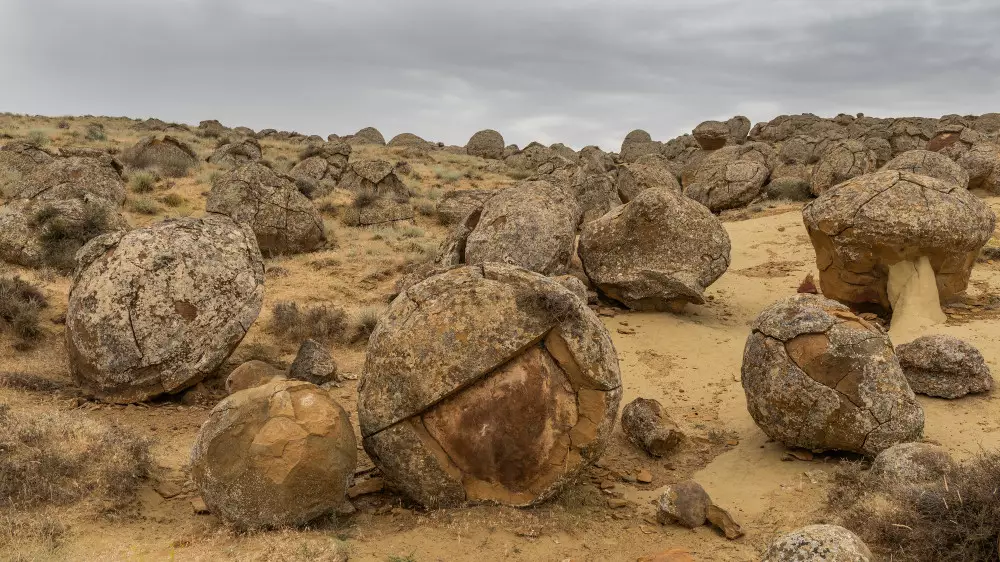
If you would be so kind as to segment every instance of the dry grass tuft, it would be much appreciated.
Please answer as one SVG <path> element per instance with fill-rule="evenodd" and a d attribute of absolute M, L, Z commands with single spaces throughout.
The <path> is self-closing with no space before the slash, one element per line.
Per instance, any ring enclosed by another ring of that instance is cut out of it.
<path fill-rule="evenodd" d="M 75 256 L 78 250 L 91 239 L 108 231 L 110 222 L 109 211 L 104 205 L 86 202 L 81 220 L 67 220 L 53 207 L 46 206 L 38 210 L 33 217 L 30 225 L 39 232 L 39 238 L 43 251 L 43 258 L 46 264 L 64 274 L 72 273 L 76 265 Z"/>
<path fill-rule="evenodd" d="M 156 182 L 156 178 L 152 173 L 139 171 L 132 174 L 129 181 L 132 191 L 136 193 L 149 193 L 154 190 Z"/>
<path fill-rule="evenodd" d="M 272 332 L 282 338 L 292 341 L 299 341 L 309 338 L 325 341 L 334 341 L 343 340 L 348 331 L 347 315 L 342 309 L 330 306 L 322 305 L 301 309 L 296 302 L 282 301 L 274 304 L 272 308 L 272 316 L 269 327 Z"/>
<path fill-rule="evenodd" d="M 376 327 L 382 314 L 386 311 L 386 306 L 367 306 L 356 312 L 353 319 L 354 327 L 352 339 L 352 343 L 363 341 L 367 341 Z"/>
<path fill-rule="evenodd" d="M 364 189 L 356 193 L 352 202 L 352 206 L 357 209 L 365 208 L 375 203 L 378 199 L 378 195 L 374 190 L 368 189 Z"/>
<path fill-rule="evenodd" d="M 135 213 L 152 216 L 157 214 L 162 210 L 155 200 L 149 197 L 141 196 L 142 197 L 131 198 L 128 200 L 127 205 L 128 210 Z"/>
<path fill-rule="evenodd" d="M 40 310 L 47 306 L 47 302 L 39 288 L 15 276 L 16 277 L 0 277 L 0 331 L 13 333 L 18 340 L 14 347 L 21 349 L 28 349 L 41 337 L 42 331 L 39 321 Z"/>
<path fill-rule="evenodd" d="M 37 147 L 43 147 L 48 144 L 49 144 L 50 140 L 48 136 L 42 131 L 38 130 L 31 130 L 26 136 L 25 141 L 28 143 Z"/>
<path fill-rule="evenodd" d="M 87 498 L 98 502 L 104 512 L 111 515 L 120 514 L 134 505 L 137 489 L 149 475 L 152 464 L 148 441 L 137 437 L 116 425 L 107 425 L 88 419 L 81 414 L 56 412 L 42 413 L 18 413 L 5 404 L 0 406 L 0 509 L 24 510 L 44 506 L 72 504 Z"/>
<path fill-rule="evenodd" d="M 1000 452 L 992 452 L 967 461 L 942 481 L 924 485 L 914 485 L 903 482 L 888 486 L 878 479 L 871 478 L 855 464 L 836 474 L 836 483 L 829 496 L 830 507 L 841 517 L 843 525 L 857 533 L 878 556 L 901 562 L 962 562 L 971 561 L 994 562 L 998 561 L 998 540 L 1000 536 Z"/>
<path fill-rule="evenodd" d="M 66 382 L 47 378 L 36 374 L 21 372 L 0 372 L 0 388 L 8 388 L 32 392 L 56 392 L 65 389 L 69 386 Z"/>

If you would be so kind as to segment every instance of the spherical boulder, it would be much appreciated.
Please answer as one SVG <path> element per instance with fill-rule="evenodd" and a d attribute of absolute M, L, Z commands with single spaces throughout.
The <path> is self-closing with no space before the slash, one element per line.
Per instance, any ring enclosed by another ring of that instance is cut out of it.
<path fill-rule="evenodd" d="M 969 184 L 969 173 L 951 159 L 939 153 L 925 150 L 915 150 L 903 153 L 886 163 L 883 169 L 903 171 L 926 176 L 967 188 Z"/>
<path fill-rule="evenodd" d="M 355 144 L 364 144 L 387 145 L 384 137 L 380 131 L 373 127 L 367 127 L 360 130 L 352 136 L 348 138 L 348 141 Z"/>
<path fill-rule="evenodd" d="M 661 153 L 663 145 L 659 142 L 653 141 L 649 133 L 643 130 L 637 129 L 627 134 L 621 146 L 620 153 L 621 159 L 625 162 L 633 162 L 640 157 L 646 154 L 652 154 Z"/>
<path fill-rule="evenodd" d="M 727 145 L 730 135 L 730 130 L 728 124 L 718 121 L 705 121 L 696 126 L 692 134 L 702 149 L 707 150 L 715 150 Z"/>
<path fill-rule="evenodd" d="M 225 382 L 225 390 L 230 394 L 279 380 L 288 379 L 287 373 L 263 361 L 257 360 L 251 360 L 240 365 L 229 374 Z"/>
<path fill-rule="evenodd" d="M 196 165 L 198 161 L 197 153 L 186 143 L 172 136 L 166 135 L 161 138 L 154 136 L 145 137 L 121 154 L 121 161 L 135 168 L 158 168 L 165 174 L 171 176 L 184 176 L 189 168 Z"/>
<path fill-rule="evenodd" d="M 709 153 L 699 165 L 690 185 L 685 186 L 684 194 L 707 207 L 714 212 L 745 206 L 760 196 L 774 166 L 776 155 L 773 149 L 767 144 L 755 142 L 742 145 L 728 146 Z"/>
<path fill-rule="evenodd" d="M 810 525 L 781 536 L 771 543 L 761 562 L 871 562 L 876 559 L 862 540 L 855 534 L 846 528 L 834 525 Z"/>
<path fill-rule="evenodd" d="M 993 387 L 993 379 L 989 368 L 979 350 L 970 344 L 957 338 L 941 334 L 920 337 L 896 348 L 896 353 L 905 376 L 914 392 L 919 394 L 950 399 L 959 398 L 971 393 L 989 392 Z"/>
<path fill-rule="evenodd" d="M 248 163 L 257 161 L 262 158 L 262 150 L 259 141 L 255 138 L 251 137 L 247 137 L 223 145 L 216 149 L 208 159 L 209 163 L 232 168 L 236 168 Z"/>
<path fill-rule="evenodd" d="M 260 251 L 267 256 L 308 252 L 318 249 L 327 240 L 322 218 L 309 199 L 299 191 L 291 178 L 279 174 L 261 163 L 253 162 L 229 172 L 214 182 L 206 203 L 206 212 L 226 215 L 239 223 L 249 225 L 256 236 Z"/>
<path fill-rule="evenodd" d="M 751 417 L 769 437 L 786 445 L 814 450 L 840 450 L 873 456 L 895 444 L 917 440 L 923 435 L 924 415 L 900 368 L 889 339 L 883 331 L 852 314 L 846 306 L 816 295 L 800 294 L 776 303 L 763 311 L 754 322 L 745 347 L 742 369 L 742 381 Z"/>
<path fill-rule="evenodd" d="M 302 525 L 335 509 L 346 501 L 346 492 L 357 464 L 356 440 L 348 415 L 326 392 L 310 383 L 287 380 L 269 383 L 232 394 L 217 405 L 199 431 L 191 455 L 191 476 L 208 508 L 222 520 L 240 529 L 270 528 Z"/>
<path fill-rule="evenodd" d="M 988 143 L 984 142 L 973 146 L 957 160 L 958 164 L 969 173 L 969 189 L 981 189 L 993 194 L 1000 194 L 1000 144 Z"/>
<path fill-rule="evenodd" d="M 473 212 L 481 209 L 485 202 L 496 195 L 497 191 L 485 189 L 466 189 L 464 190 L 454 190 L 443 193 L 438 202 L 435 210 L 439 222 L 444 225 L 452 225 L 460 222 Z"/>
<path fill-rule="evenodd" d="M 811 181 L 813 194 L 820 195 L 834 186 L 852 178 L 875 171 L 877 166 L 877 157 L 874 152 L 865 146 L 863 142 L 855 140 L 841 140 L 833 143 L 824 151 L 814 169 Z"/>
<path fill-rule="evenodd" d="M 467 153 L 472 156 L 477 156 L 486 159 L 493 159 L 498 160 L 502 158 L 505 146 L 503 137 L 498 131 L 487 129 L 475 133 L 469 140 L 466 146 Z"/>
<path fill-rule="evenodd" d="M 371 192 L 380 197 L 404 201 L 409 199 L 409 192 L 405 185 L 396 173 L 396 169 L 391 162 L 384 160 L 357 160 L 349 164 L 342 175 L 339 187 L 356 193 Z"/>
<path fill-rule="evenodd" d="M 882 451 L 873 461 L 867 477 L 881 482 L 883 486 L 894 488 L 902 486 L 919 486 L 924 484 L 940 482 L 946 478 L 958 465 L 944 447 L 927 443 L 901 443 Z"/>
<path fill-rule="evenodd" d="M 264 266 L 253 232 L 227 218 L 211 214 L 201 218 L 171 219 L 125 233 L 111 233 L 95 238 L 80 250 L 66 314 L 66 341 L 71 373 L 81 387 L 102 400 L 123 403 L 141 401 L 161 394 L 181 392 L 215 371 L 237 346 L 258 315 L 263 300 Z"/>
<path fill-rule="evenodd" d="M 365 450 L 393 485 L 415 501 L 427 507 L 455 506 L 469 502 L 492 502 L 517 506 L 534 505 L 552 496 L 603 453 L 614 426 L 621 395 L 621 383 L 616 353 L 606 328 L 585 302 L 555 281 L 520 268 L 493 263 L 455 268 L 409 287 L 394 300 L 371 336 L 359 388 L 358 411 Z"/>
<path fill-rule="evenodd" d="M 596 287 L 607 296 L 635 310 L 675 310 L 687 303 L 703 304 L 703 291 L 727 270 L 730 262 L 730 240 L 721 223 L 704 207 L 668 188 L 651 188 L 643 191 L 632 201 L 585 225 L 581 234 L 578 252 L 587 275 Z"/>
<path fill-rule="evenodd" d="M 660 154 L 648 154 L 638 158 L 635 162 L 620 166 L 616 180 L 616 186 L 620 200 L 626 203 L 633 199 L 644 190 L 652 188 L 666 188 L 677 193 L 681 193 L 682 189 L 678 179 L 680 168 Z"/>
<path fill-rule="evenodd" d="M 996 219 L 992 210 L 967 190 L 955 184 L 908 172 L 887 170 L 855 178 L 822 195 L 803 208 L 803 219 L 816 253 L 822 291 L 828 297 L 847 303 L 870 303 L 894 309 L 894 317 L 910 298 L 904 290 L 910 279 L 919 280 L 930 274 L 928 291 L 938 291 L 930 300 L 948 299 L 964 291 L 980 249 L 992 236 Z M 912 299 L 922 298 L 918 292 Z"/>

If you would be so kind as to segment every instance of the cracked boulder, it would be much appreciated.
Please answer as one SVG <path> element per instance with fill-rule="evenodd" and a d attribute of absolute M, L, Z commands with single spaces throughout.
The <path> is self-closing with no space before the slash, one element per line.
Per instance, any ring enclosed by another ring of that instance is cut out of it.
<path fill-rule="evenodd" d="M 877 155 L 862 142 L 857 140 L 842 140 L 833 143 L 823 152 L 813 171 L 811 181 L 813 194 L 818 196 L 833 187 L 852 178 L 875 171 L 877 167 Z"/>
<path fill-rule="evenodd" d="M 940 482 L 957 468 L 957 464 L 945 448 L 927 443 L 902 443 L 889 448 L 879 454 L 873 462 L 867 477 L 871 479 L 876 479 L 887 487 L 908 487 Z"/>
<path fill-rule="evenodd" d="M 596 219 L 622 204 L 621 198 L 613 180 L 608 174 L 598 173 L 587 173 L 579 168 L 571 182 L 571 186 L 574 192 L 582 214 L 580 218 L 580 223 L 586 223 Z"/>
<path fill-rule="evenodd" d="M 676 310 L 688 303 L 703 304 L 703 291 L 727 270 L 730 260 L 730 240 L 721 223 L 709 210 L 684 196 L 664 187 L 644 190 L 632 201 L 585 225 L 580 238 L 578 252 L 587 276 L 600 292 L 634 310 Z"/>
<path fill-rule="evenodd" d="M 777 157 L 772 147 L 763 143 L 753 142 L 742 145 L 727 146 L 708 154 L 698 166 L 690 184 L 685 187 L 684 194 L 715 212 L 735 208 L 744 207 L 760 196 L 774 166 Z"/>
<path fill-rule="evenodd" d="M 954 337 L 940 334 L 921 337 L 897 347 L 896 352 L 902 369 L 914 392 L 931 396 L 950 399 L 959 398 L 971 393 L 989 392 L 993 387 L 993 379 L 989 368 L 979 350 L 967 342 Z"/>
<path fill-rule="evenodd" d="M 125 233 L 112 233 L 96 237 L 80 250 L 66 313 L 66 341 L 71 373 L 76 382 L 92 395 L 109 402 L 128 403 L 179 392 L 194 385 L 216 370 L 237 346 L 261 310 L 265 268 L 252 231 L 223 216 L 210 214 L 202 218 L 171 219 Z"/>
<path fill-rule="evenodd" d="M 951 159 L 958 159 L 974 145 L 984 140 L 984 135 L 973 129 L 959 124 L 945 125 L 937 130 L 934 136 L 926 143 L 926 149 L 940 154 Z"/>
<path fill-rule="evenodd" d="M 640 157 L 647 154 L 660 154 L 663 148 L 663 144 L 657 141 L 653 141 L 649 133 L 643 130 L 637 129 L 628 133 L 622 143 L 620 150 L 620 157 L 622 161 L 630 163 L 635 161 Z"/>
<path fill-rule="evenodd" d="M 883 169 L 909 172 L 930 177 L 965 188 L 969 186 L 969 173 L 951 159 L 939 153 L 925 150 L 915 150 L 903 153 L 888 162 Z"/>
<path fill-rule="evenodd" d="M 844 305 L 816 295 L 800 294 L 776 303 L 763 311 L 754 322 L 745 347 L 742 369 L 742 382 L 749 412 L 756 423 L 770 438 L 789 446 L 817 451 L 836 450 L 874 456 L 895 444 L 920 440 L 924 424 L 924 414 L 901 370 L 888 337 L 881 328 L 873 326 L 856 316 Z"/>
<path fill-rule="evenodd" d="M 973 265 L 982 247 L 992 236 L 996 219 L 990 208 L 967 190 L 955 184 L 903 171 L 887 170 L 855 178 L 824 194 L 803 208 L 803 220 L 815 250 L 823 294 L 841 302 L 857 304 L 872 303 L 888 309 L 894 307 L 890 298 L 891 268 L 905 262 L 918 267 L 921 260 L 928 260 L 941 301 L 947 300 L 965 291 Z"/>
<path fill-rule="evenodd" d="M 413 500 L 430 508 L 482 502 L 529 507 L 554 495 L 604 452 L 611 435 L 621 396 L 621 383 L 616 353 L 606 328 L 585 302 L 553 280 L 517 267 L 493 263 L 452 269 L 409 287 L 395 299 L 371 336 L 359 389 L 358 410 L 364 448 L 389 481 Z"/>
<path fill-rule="evenodd" d="M 762 562 L 871 562 L 876 560 L 864 542 L 855 534 L 846 528 L 834 525 L 810 525 L 781 536 L 773 541 L 764 555 Z"/>
<path fill-rule="evenodd" d="M 529 181 L 501 191 L 485 202 L 477 218 L 474 213 L 460 226 L 469 231 L 464 241 L 461 263 L 474 264 L 493 262 L 514 265 L 545 275 L 559 275 L 566 272 L 571 259 L 581 209 L 573 193 L 563 187 L 544 181 Z M 455 240 L 461 246 L 461 240 Z"/>
<path fill-rule="evenodd" d="M 145 137 L 121 154 L 121 160 L 130 166 L 137 168 L 186 169 L 197 165 L 198 161 L 197 153 L 186 143 L 172 136 L 166 135 L 161 138 L 154 136 Z"/>
<path fill-rule="evenodd" d="M 0 148 L 0 174 L 13 172 L 24 177 L 38 167 L 53 161 L 55 157 L 51 153 L 32 143 L 24 141 L 12 141 Z"/>
<path fill-rule="evenodd" d="M 240 529 L 272 528 L 303 525 L 325 514 L 332 512 L 346 501 L 346 493 L 357 464 L 356 440 L 348 415 L 326 392 L 310 383 L 288 380 L 269 383 L 232 394 L 216 406 L 198 432 L 191 454 L 191 477 L 210 511 L 224 521 Z"/>
<path fill-rule="evenodd" d="M 497 131 L 490 129 L 486 129 L 475 133 L 469 140 L 466 146 L 466 150 L 467 154 L 487 159 L 500 160 L 503 156 L 505 142 L 503 136 Z"/>
<path fill-rule="evenodd" d="M 682 189 L 678 180 L 679 168 L 660 154 L 648 154 L 638 158 L 635 162 L 621 166 L 618 171 L 616 182 L 616 187 L 620 200 L 625 203 L 629 202 L 646 189 L 655 188 L 665 188 L 681 194 Z"/>
<path fill-rule="evenodd" d="M 970 174 L 969 189 L 982 189 L 992 194 L 1000 194 L 1000 145 L 992 143 L 980 143 L 975 145 L 958 159 L 957 163 Z"/>
<path fill-rule="evenodd" d="M 208 159 L 209 163 L 232 168 L 236 168 L 251 162 L 259 161 L 262 157 L 262 150 L 259 141 L 255 138 L 251 137 L 247 137 L 223 145 L 216 149 Z"/>
<path fill-rule="evenodd" d="M 326 239 L 322 218 L 309 199 L 298 190 L 293 180 L 277 173 L 262 164 L 254 162 L 241 167 L 226 174 L 214 182 L 206 203 L 206 212 L 225 215 L 242 224 L 248 225 L 254 232 L 261 252 L 266 256 L 308 252 L 320 248 Z"/>
<path fill-rule="evenodd" d="M 321 197 L 329 193 L 338 184 L 347 168 L 350 155 L 352 151 L 351 147 L 347 142 L 338 141 L 325 143 L 308 147 L 300 154 L 300 160 L 288 173 L 292 177 L 316 184 L 319 189 L 314 192 L 313 197 Z"/>
<path fill-rule="evenodd" d="M 409 191 L 396 173 L 394 165 L 390 162 L 385 160 L 359 160 L 351 163 L 343 173 L 339 187 L 356 193 L 365 192 L 374 192 L 376 196 L 401 200 L 409 200 Z"/>
<path fill-rule="evenodd" d="M 436 208 L 437 219 L 442 225 L 450 225 L 459 223 L 472 213 L 481 209 L 485 202 L 497 194 L 497 191 L 485 189 L 468 189 L 464 190 L 454 190 L 445 192 L 438 201 Z"/>
<path fill-rule="evenodd" d="M 696 126 L 692 133 L 701 148 L 705 150 L 716 150 L 726 146 L 730 137 L 730 129 L 727 124 L 719 121 L 705 121 Z"/>

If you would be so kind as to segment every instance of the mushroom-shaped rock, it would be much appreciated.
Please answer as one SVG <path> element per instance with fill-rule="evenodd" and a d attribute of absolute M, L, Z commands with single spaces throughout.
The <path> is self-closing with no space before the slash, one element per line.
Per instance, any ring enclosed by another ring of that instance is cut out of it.
<path fill-rule="evenodd" d="M 340 188 L 358 193 L 363 191 L 368 192 L 374 192 L 377 196 L 402 200 L 408 200 L 409 192 L 395 171 L 395 167 L 391 162 L 384 160 L 359 160 L 351 163 L 345 171 L 341 179 Z"/>
<path fill-rule="evenodd" d="M 877 166 L 877 157 L 874 152 L 865 146 L 863 142 L 855 140 L 842 140 L 834 143 L 825 150 L 817 163 L 812 176 L 812 189 L 814 195 L 820 195 L 832 187 L 852 178 L 875 171 Z"/>
<path fill-rule="evenodd" d="M 565 273 L 570 261 L 581 211 L 574 195 L 564 188 L 544 181 L 532 181 L 502 191 L 487 201 L 465 242 L 463 263 L 472 264 L 491 262 L 511 264 L 546 275 L 557 275 Z"/>
<path fill-rule="evenodd" d="M 948 299 L 964 291 L 980 249 L 992 236 L 996 219 L 994 213 L 976 197 L 960 186 L 925 176 L 893 170 L 886 170 L 852 179 L 823 194 L 803 208 L 803 220 L 816 252 L 821 286 L 825 296 L 847 303 L 871 303 L 893 309 L 893 332 L 900 333 L 944 321 L 938 299 Z"/>
<path fill-rule="evenodd" d="M 896 352 L 905 376 L 914 392 L 919 394 L 950 399 L 959 398 L 971 393 L 989 392 L 993 387 L 993 379 L 989 368 L 979 350 L 966 342 L 952 336 L 937 334 L 921 337 L 897 347 Z"/>
<path fill-rule="evenodd" d="M 764 143 L 754 142 L 741 145 L 724 147 L 708 154 L 698 167 L 691 183 L 684 188 L 684 194 L 707 207 L 714 212 L 746 206 L 760 195 L 774 165 L 776 156 L 773 149 Z"/>
<path fill-rule="evenodd" d="M 505 145 L 503 137 L 498 131 L 487 129 L 475 133 L 469 140 L 466 146 L 467 153 L 472 156 L 477 156 L 486 159 L 501 159 L 503 155 Z"/>
<path fill-rule="evenodd" d="M 924 415 L 900 368 L 887 335 L 879 328 L 868 324 L 851 313 L 846 306 L 816 295 L 800 294 L 776 303 L 762 312 L 752 325 L 752 332 L 746 343 L 742 368 L 742 381 L 751 417 L 769 437 L 786 445 L 814 450 L 841 450 L 872 456 L 895 444 L 920 439 L 924 423 Z"/>
<path fill-rule="evenodd" d="M 635 310 L 675 310 L 687 303 L 702 304 L 704 290 L 725 272 L 730 262 L 730 240 L 721 223 L 703 206 L 671 190 L 664 188 L 652 188 L 642 192 L 632 201 L 585 225 L 581 235 L 578 252 L 587 275 L 601 292 Z"/>
<path fill-rule="evenodd" d="M 238 345 L 260 311 L 263 295 L 264 265 L 252 232 L 225 217 L 211 214 L 199 219 L 172 219 L 126 233 L 112 233 L 95 238 L 80 250 L 66 314 L 66 335 L 71 374 L 81 386 L 100 399 L 115 402 L 135 402 L 166 393 L 176 393 L 200 381 L 215 370 Z"/>
<path fill-rule="evenodd" d="M 862 540 L 855 534 L 846 528 L 834 525 L 810 525 L 777 538 L 771 544 L 765 554 L 762 562 L 873 562 L 875 558 Z"/>
<path fill-rule="evenodd" d="M 206 204 L 206 211 L 225 215 L 240 223 L 249 225 L 256 236 L 260 251 L 267 256 L 313 251 L 325 243 L 325 233 L 322 219 L 310 200 L 301 193 L 290 178 L 279 175 L 265 165 L 254 162 L 236 169 L 219 178 L 213 185 Z"/>
<path fill-rule="evenodd" d="M 902 171 L 931 177 L 945 182 L 954 184 L 964 188 L 968 187 L 969 181 L 969 173 L 951 159 L 939 153 L 925 150 L 915 150 L 903 153 L 891 160 L 885 165 L 884 169 Z"/>
<path fill-rule="evenodd" d="M 680 170 L 678 166 L 659 154 L 648 154 L 638 158 L 634 163 L 623 165 L 619 169 L 616 181 L 616 186 L 620 200 L 626 203 L 632 200 L 642 191 L 652 188 L 665 188 L 678 193 L 682 192 L 678 177 Z"/>
<path fill-rule="evenodd" d="M 335 509 L 346 501 L 346 493 L 357 464 L 356 440 L 348 415 L 326 392 L 310 383 L 287 380 L 269 383 L 232 394 L 217 405 L 199 431 L 191 455 L 191 476 L 208 508 L 222 520 L 241 529 L 269 528 L 302 525 Z"/>
<path fill-rule="evenodd" d="M 351 147 L 347 142 L 338 141 L 309 146 L 299 154 L 300 160 L 288 173 L 292 177 L 314 183 L 321 188 L 319 192 L 313 193 L 314 197 L 323 196 L 333 189 L 341 179 L 348 165 L 349 158 L 352 151 Z"/>
<path fill-rule="evenodd" d="M 262 150 L 259 141 L 255 138 L 251 137 L 247 137 L 223 145 L 216 149 L 208 159 L 208 162 L 226 167 L 235 168 L 251 162 L 254 162 L 262 158 Z"/>
<path fill-rule="evenodd" d="M 371 336 L 359 389 L 358 412 L 365 450 L 390 481 L 414 501 L 429 507 L 451 506 L 471 502 L 494 502 L 518 506 L 534 505 L 550 497 L 604 452 L 613 427 L 622 393 L 616 353 L 607 330 L 585 302 L 553 280 L 516 267 L 487 262 L 481 266 L 459 267 L 429 278 L 405 290 L 393 302 Z"/>
<path fill-rule="evenodd" d="M 692 134 L 702 149 L 707 150 L 714 150 L 719 149 L 726 145 L 730 135 L 730 129 L 727 124 L 719 121 L 705 121 L 696 126 Z"/>
<path fill-rule="evenodd" d="M 927 443 L 901 443 L 882 451 L 873 462 L 867 477 L 878 479 L 885 484 L 893 487 L 925 484 L 939 482 L 956 468 L 956 463 L 947 450 L 942 447 Z"/>
<path fill-rule="evenodd" d="M 147 136 L 121 154 L 121 160 L 132 167 L 139 168 L 158 168 L 168 171 L 175 169 L 186 169 L 197 164 L 198 160 L 197 153 L 186 143 L 174 137 L 168 135 L 161 138 L 154 136 Z"/>

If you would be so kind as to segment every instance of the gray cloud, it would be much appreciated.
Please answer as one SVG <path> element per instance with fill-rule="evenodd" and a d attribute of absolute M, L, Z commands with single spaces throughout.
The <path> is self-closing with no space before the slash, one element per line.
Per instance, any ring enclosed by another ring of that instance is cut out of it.
<path fill-rule="evenodd" d="M 985 112 L 1000 109 L 991 103 L 1000 83 L 1000 44 L 994 38 L 1000 7 L 994 0 L 841 0 L 837 2 L 708 0 L 655 1 L 520 0 L 486 3 L 451 0 L 350 0 L 88 0 L 8 0 L 0 5 L 0 52 L 5 84 L 0 90 L 0 109 L 28 113 L 150 116 L 189 122 L 215 117 L 227 124 L 297 130 L 306 133 L 348 133 L 373 124 L 389 136 L 406 130 L 433 140 L 462 145 L 473 131 L 487 127 L 499 129 L 510 142 L 563 142 L 578 147 L 591 143 L 615 150 L 628 130 L 642 127 L 663 140 L 689 130 L 702 120 L 741 113 L 758 122 L 782 113 L 864 113 L 879 116 Z"/>

